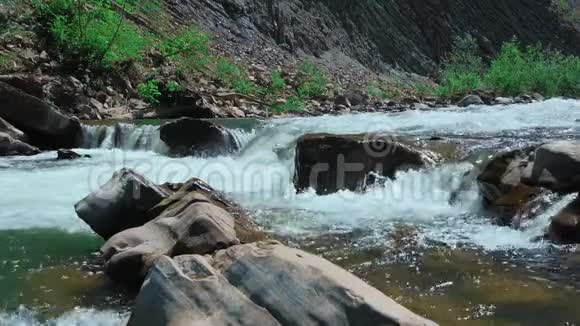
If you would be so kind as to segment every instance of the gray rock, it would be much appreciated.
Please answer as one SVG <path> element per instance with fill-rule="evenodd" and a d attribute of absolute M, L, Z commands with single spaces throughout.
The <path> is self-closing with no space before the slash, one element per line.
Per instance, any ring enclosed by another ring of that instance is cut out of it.
<path fill-rule="evenodd" d="M 340 95 L 335 97 L 334 102 L 335 106 L 343 106 L 347 108 L 351 106 L 351 104 L 348 98 L 344 95 Z"/>
<path fill-rule="evenodd" d="M 163 257 L 159 259 L 144 283 L 138 296 L 128 325 L 172 326 L 183 325 L 305 325 L 382 325 L 431 326 L 437 325 L 411 312 L 350 273 L 324 259 L 299 250 L 286 247 L 276 242 L 271 241 L 236 246 L 216 252 L 213 256 L 188 255 L 174 258 Z"/>
<path fill-rule="evenodd" d="M 494 101 L 499 104 L 505 105 L 514 103 L 514 102 L 513 98 L 505 97 L 496 97 Z"/>
<path fill-rule="evenodd" d="M 0 156 L 5 156 L 20 155 L 27 156 L 39 154 L 40 150 L 37 148 L 21 141 L 16 139 L 12 138 L 12 136 L 4 132 L 0 132 Z"/>
<path fill-rule="evenodd" d="M 422 168 L 432 164 L 440 158 L 430 151 L 417 148 L 400 142 L 383 135 L 368 134 L 350 135 L 310 134 L 301 137 L 297 143 L 295 164 L 296 168 L 294 179 L 295 186 L 300 191 L 311 188 L 321 195 L 333 193 L 345 189 L 353 191 L 359 191 L 376 182 L 375 173 L 385 177 L 393 178 L 397 172 L 411 168 Z"/>
<path fill-rule="evenodd" d="M 225 210 L 209 202 L 208 198 L 200 196 L 196 199 L 189 201 L 189 205 L 174 205 L 165 210 L 160 216 L 140 227 L 129 229 L 115 235 L 106 242 L 101 249 L 107 262 L 105 266 L 106 273 L 113 279 L 130 283 L 137 283 L 141 282 L 154 262 L 163 255 L 197 254 L 209 253 L 240 243 L 236 235 L 234 217 Z"/>
<path fill-rule="evenodd" d="M 89 155 L 82 155 L 75 152 L 71 150 L 63 149 L 61 149 L 57 151 L 57 159 L 60 160 L 73 160 L 83 158 L 91 158 L 91 156 Z"/>
<path fill-rule="evenodd" d="M 557 192 L 570 193 L 580 191 L 580 141 L 557 141 L 540 146 L 536 151 L 534 164 L 530 174 L 526 175 L 525 182 L 532 185 L 538 185 Z"/>
<path fill-rule="evenodd" d="M 466 107 L 472 105 L 483 105 L 485 104 L 479 95 L 469 95 L 467 96 L 466 96 L 457 103 L 458 106 L 462 107 Z"/>
<path fill-rule="evenodd" d="M 67 148 L 78 147 L 82 141 L 82 129 L 79 121 L 65 116 L 49 105 L 41 100 L 7 84 L 0 82 L 0 117 L 5 119 L 28 135 L 31 143 L 43 148 Z"/>
<path fill-rule="evenodd" d="M 580 198 L 578 195 L 574 200 L 555 216 L 552 218 L 549 230 L 549 239 L 554 242 L 564 244 L 580 243 Z"/>
<path fill-rule="evenodd" d="M 145 216 L 146 212 L 168 196 L 166 192 L 137 173 L 129 169 L 123 169 L 114 173 L 111 179 L 99 189 L 96 190 L 74 205 L 78 216 L 84 221 L 98 234 L 105 239 L 107 239 L 120 232 L 129 228 L 140 226 L 149 221 Z"/>
<path fill-rule="evenodd" d="M 184 156 L 190 155 L 201 156 L 214 156 L 228 154 L 239 150 L 239 145 L 234 137 L 226 128 L 207 121 L 189 118 L 182 118 L 165 124 L 160 127 L 160 138 L 169 146 L 170 151 L 173 155 Z"/>

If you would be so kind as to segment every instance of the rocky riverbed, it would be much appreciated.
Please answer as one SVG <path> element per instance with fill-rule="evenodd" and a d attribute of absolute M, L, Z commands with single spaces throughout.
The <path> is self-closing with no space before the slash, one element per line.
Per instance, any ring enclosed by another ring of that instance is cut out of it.
<path fill-rule="evenodd" d="M 32 156 L 13 156 L 0 159 L 3 207 L 0 217 L 0 234 L 6 242 L 0 267 L 0 287 L 5 295 L 0 320 L 5 323 L 35 323 L 116 325 L 160 318 L 155 322 L 190 320 L 219 312 L 220 323 L 232 318 L 290 323 L 307 313 L 284 303 L 304 297 L 315 300 L 299 309 L 312 309 L 311 318 L 355 318 L 354 323 L 372 315 L 356 315 L 365 306 L 347 301 L 324 301 L 339 294 L 323 290 L 315 298 L 303 287 L 324 289 L 335 282 L 362 298 L 375 298 L 369 309 L 383 318 L 409 318 L 419 324 L 427 324 L 419 315 L 442 325 L 530 325 L 575 324 L 580 318 L 573 306 L 580 284 L 573 271 L 579 266 L 575 248 L 575 176 L 580 104 L 575 100 L 554 99 L 542 102 L 491 107 L 483 105 L 385 113 L 374 113 L 271 120 L 246 130 L 219 127 L 222 136 L 235 139 L 236 148 L 226 152 L 196 154 L 173 151 L 161 139 L 163 126 L 81 126 L 84 137 L 75 150 L 82 156 L 71 160 L 58 160 L 55 150 Z M 356 182 L 324 186 L 325 174 L 301 184 L 299 176 L 309 156 L 315 154 L 317 163 L 331 158 L 337 145 L 348 162 L 364 159 L 363 171 L 353 177 Z M 231 305 L 219 305 L 219 296 L 234 288 L 242 294 L 238 301 L 279 312 L 259 315 L 234 311 Z M 178 306 L 167 306 L 163 290 L 175 287 L 192 296 Z M 204 309 L 200 309 L 197 286 L 207 283 Z M 388 173 L 373 173 L 371 166 L 393 162 Z M 148 203 L 127 203 L 136 190 Z M 100 202 L 85 196 L 103 191 Z M 279 281 L 270 286 L 268 275 L 276 275 Z M 413 316 L 385 296 L 413 311 Z M 271 273 L 262 274 L 258 266 L 267 266 Z M 240 216 L 248 218 L 240 229 Z M 141 279 L 148 280 L 139 292 Z"/>

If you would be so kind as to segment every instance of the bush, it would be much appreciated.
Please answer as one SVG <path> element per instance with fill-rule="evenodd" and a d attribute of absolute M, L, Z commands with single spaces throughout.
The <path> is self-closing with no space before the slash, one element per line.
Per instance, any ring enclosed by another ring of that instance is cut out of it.
<path fill-rule="evenodd" d="M 302 99 L 309 98 L 315 98 L 325 96 L 327 93 L 327 86 L 329 82 L 327 76 L 321 71 L 319 67 L 309 60 L 306 60 L 300 65 L 299 70 L 302 75 L 302 80 L 301 84 L 298 89 L 298 94 Z"/>
<path fill-rule="evenodd" d="M 231 88 L 235 91 L 242 94 L 247 95 L 257 92 L 257 86 L 251 81 L 249 79 L 245 71 L 239 66 L 226 59 L 222 58 L 217 61 L 217 75 L 219 80 L 227 86 Z"/>
<path fill-rule="evenodd" d="M 123 12 L 117 12 L 117 8 L 107 1 L 91 0 L 56 0 L 48 1 L 34 0 L 34 4 L 40 14 L 47 23 L 57 46 L 65 61 L 72 61 L 98 68 L 110 68 L 120 63 L 142 58 L 142 51 L 151 43 L 151 39 L 135 25 L 125 21 Z M 131 4 L 126 1 L 121 1 L 122 11 Z"/>
<path fill-rule="evenodd" d="M 304 101 L 301 97 L 297 96 L 292 96 L 287 99 L 287 100 L 285 104 L 274 106 L 274 111 L 279 112 L 286 112 L 299 111 L 304 109 L 305 105 Z"/>
<path fill-rule="evenodd" d="M 481 58 L 478 53 L 478 46 L 474 38 L 469 35 L 463 38 L 456 38 L 451 52 L 443 64 L 442 70 L 440 74 L 441 78 L 440 87 L 435 91 L 438 96 L 446 97 L 455 96 L 468 93 L 480 87 L 482 83 L 481 79 L 481 75 L 483 68 L 483 63 Z"/>
<path fill-rule="evenodd" d="M 284 91 L 286 87 L 286 83 L 280 71 L 276 70 L 277 71 L 272 72 L 270 84 L 270 92 L 274 94 L 278 94 Z"/>
<path fill-rule="evenodd" d="M 492 61 L 490 68 L 484 79 L 486 84 L 506 95 L 514 96 L 529 92 L 538 92 L 548 96 L 580 96 L 580 58 L 572 56 L 566 56 L 554 51 L 544 51 L 541 46 L 531 46 L 522 50 L 522 46 L 516 42 L 507 42 L 503 47 L 498 57 Z"/>
<path fill-rule="evenodd" d="M 145 83 L 138 84 L 138 92 L 141 98 L 142 98 L 149 103 L 157 106 L 160 102 L 158 101 L 162 94 L 159 89 L 159 80 L 155 79 L 151 79 Z"/>
<path fill-rule="evenodd" d="M 177 93 L 182 91 L 183 89 L 183 88 L 178 82 L 174 81 L 170 81 L 166 83 L 166 88 L 169 93 Z"/>
<path fill-rule="evenodd" d="M 188 27 L 188 29 L 172 38 L 167 39 L 161 42 L 159 49 L 166 58 L 176 58 L 178 62 L 187 67 L 197 70 L 206 67 L 211 60 L 209 43 L 210 39 L 209 34 L 201 31 L 195 26 Z"/>

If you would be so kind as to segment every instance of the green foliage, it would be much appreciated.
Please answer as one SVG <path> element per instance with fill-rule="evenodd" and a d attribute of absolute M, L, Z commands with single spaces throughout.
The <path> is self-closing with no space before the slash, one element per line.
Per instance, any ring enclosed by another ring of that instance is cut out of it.
<path fill-rule="evenodd" d="M 241 67 L 226 59 L 220 58 L 217 63 L 217 75 L 219 80 L 227 86 L 231 88 L 235 91 L 242 94 L 247 95 L 257 92 L 258 90 L 257 86 L 248 78 L 247 74 Z"/>
<path fill-rule="evenodd" d="M 159 49 L 165 57 L 175 59 L 184 66 L 197 70 L 206 67 L 211 60 L 209 43 L 210 39 L 209 34 L 203 32 L 193 25 L 186 30 L 174 37 L 165 40 L 159 45 Z"/>
<path fill-rule="evenodd" d="M 177 93 L 183 91 L 183 88 L 178 82 L 174 81 L 168 81 L 166 85 L 167 91 L 170 93 Z"/>
<path fill-rule="evenodd" d="M 287 99 L 285 104 L 274 106 L 274 111 L 279 112 L 286 112 L 299 111 L 304 109 L 305 105 L 304 101 L 301 97 L 297 96 L 292 96 Z"/>
<path fill-rule="evenodd" d="M 302 98 L 314 98 L 321 97 L 326 95 L 328 90 L 327 86 L 329 82 L 326 75 L 319 67 L 309 60 L 306 60 L 300 65 L 299 70 L 302 75 L 302 80 L 301 84 L 298 89 L 298 95 Z"/>
<path fill-rule="evenodd" d="M 276 70 L 277 71 L 272 72 L 270 84 L 270 92 L 274 94 L 278 94 L 284 91 L 286 87 L 286 83 L 280 71 Z"/>
<path fill-rule="evenodd" d="M 538 92 L 548 96 L 580 96 L 580 58 L 572 56 L 566 56 L 554 51 L 544 51 L 539 45 L 528 47 L 522 50 L 522 46 L 516 42 L 507 42 L 503 47 L 498 57 L 492 61 L 491 66 L 484 79 L 485 83 L 507 95 L 515 96 L 528 92 Z"/>
<path fill-rule="evenodd" d="M 141 98 L 150 103 L 156 105 L 160 104 L 159 99 L 162 94 L 159 89 L 159 80 L 155 79 L 151 79 L 145 83 L 138 84 L 138 92 Z"/>
<path fill-rule="evenodd" d="M 376 83 L 372 83 L 374 84 L 369 85 L 367 90 L 367 94 L 372 98 L 383 100 L 388 98 L 385 92 L 385 91 L 382 90 L 380 85 Z"/>
<path fill-rule="evenodd" d="M 114 7 L 112 2 L 100 0 L 32 0 L 37 10 L 46 22 L 54 38 L 56 44 L 65 61 L 71 61 L 97 68 L 111 68 L 116 65 L 128 61 L 140 59 L 145 48 L 151 44 L 151 38 L 143 32 L 135 25 L 125 20 L 123 11 L 130 11 L 136 1 L 117 1 Z"/>
<path fill-rule="evenodd" d="M 483 65 L 482 60 L 478 53 L 478 45 L 473 37 L 467 35 L 465 38 L 455 38 L 453 49 L 446 60 L 445 60 L 441 74 L 441 80 L 440 87 L 436 90 L 437 95 L 444 97 L 453 96 L 460 94 L 465 94 L 477 89 L 481 86 L 481 73 L 483 69 Z"/>

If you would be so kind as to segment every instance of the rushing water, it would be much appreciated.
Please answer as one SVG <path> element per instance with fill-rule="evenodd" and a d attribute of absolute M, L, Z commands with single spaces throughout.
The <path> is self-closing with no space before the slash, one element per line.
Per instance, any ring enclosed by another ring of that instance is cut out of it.
<path fill-rule="evenodd" d="M 425 138 L 437 135 L 466 144 L 471 155 L 539 143 L 548 139 L 578 138 L 580 130 L 580 101 L 556 99 L 540 103 L 494 107 L 447 108 L 442 110 L 275 120 L 256 130 L 234 130 L 242 149 L 239 155 L 213 158 L 167 158 L 156 126 L 86 126 L 85 148 L 77 150 L 93 158 L 74 161 L 56 161 L 54 151 L 31 157 L 0 158 L 0 203 L 0 239 L 4 245 L 0 252 L 0 325 L 25 325 L 47 323 L 51 325 L 119 325 L 126 319 L 125 299 L 109 284 L 104 276 L 91 268 L 91 257 L 102 243 L 74 213 L 73 204 L 108 179 L 113 172 L 123 167 L 134 168 L 156 182 L 181 181 L 193 176 L 207 180 L 211 185 L 228 193 L 254 212 L 260 223 L 286 242 L 320 254 L 352 271 L 406 306 L 445 325 L 560 325 L 580 323 L 580 315 L 574 304 L 579 299 L 580 281 L 574 272 L 580 265 L 571 247 L 559 247 L 537 241 L 553 214 L 570 201 L 570 197 L 556 198 L 550 207 L 521 231 L 493 225 L 481 210 L 479 194 L 475 188 L 467 189 L 452 206 L 449 201 L 452 192 L 458 188 L 462 175 L 473 167 L 469 161 L 447 163 L 432 169 L 400 173 L 397 178 L 365 193 L 342 192 L 327 196 L 318 196 L 312 192 L 296 194 L 292 184 L 295 140 L 304 133 L 317 132 L 345 133 L 380 132 Z"/>

